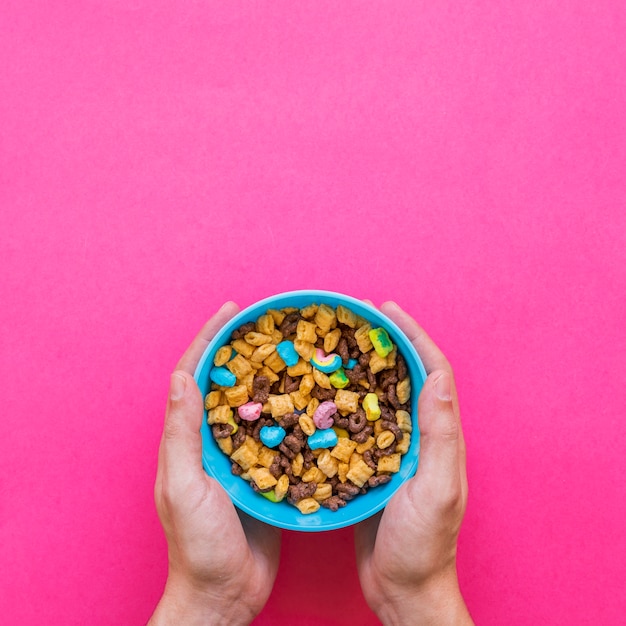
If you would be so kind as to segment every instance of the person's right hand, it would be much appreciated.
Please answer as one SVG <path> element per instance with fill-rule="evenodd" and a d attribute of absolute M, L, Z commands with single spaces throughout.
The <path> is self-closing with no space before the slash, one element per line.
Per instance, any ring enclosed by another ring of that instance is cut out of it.
<path fill-rule="evenodd" d="M 355 540 L 358 572 L 363 592 L 368 604 L 385 624 L 473 624 L 459 590 L 456 568 L 457 539 L 467 502 L 466 452 L 459 414 L 458 400 L 451 366 L 438 348 L 415 321 L 396 304 L 387 302 L 380 309 L 399 326 L 409 338 L 423 361 L 428 375 L 419 398 L 420 460 L 416 476 L 405 483 L 390 501 L 383 513 L 359 524 L 355 529 Z"/>

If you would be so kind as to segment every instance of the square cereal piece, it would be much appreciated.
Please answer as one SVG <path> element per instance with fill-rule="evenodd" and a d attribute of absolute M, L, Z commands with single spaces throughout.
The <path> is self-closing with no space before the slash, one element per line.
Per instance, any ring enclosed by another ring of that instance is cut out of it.
<path fill-rule="evenodd" d="M 304 413 L 299 416 L 299 425 L 305 435 L 310 436 L 316 431 L 316 427 L 311 417 L 305 413 Z"/>
<path fill-rule="evenodd" d="M 332 496 L 332 485 L 328 483 L 324 483 L 322 484 L 318 484 L 318 486 L 312 497 L 316 500 L 321 502 Z"/>
<path fill-rule="evenodd" d="M 299 510 L 303 514 L 310 514 L 314 513 L 320 509 L 320 505 L 313 497 L 309 497 L 298 501 L 295 505 Z"/>
<path fill-rule="evenodd" d="M 258 454 L 258 464 L 264 467 L 269 469 L 273 462 L 278 452 L 264 446 L 260 450 Z"/>
<path fill-rule="evenodd" d="M 266 312 L 270 315 L 271 315 L 274 320 L 275 325 L 278 326 L 282 323 L 286 315 L 286 314 L 278 310 L 272 309 L 270 309 Z"/>
<path fill-rule="evenodd" d="M 411 415 L 407 411 L 403 410 L 398 410 L 395 414 L 397 423 L 400 429 L 405 433 L 412 433 L 412 424 Z"/>
<path fill-rule="evenodd" d="M 255 347 L 249 344 L 243 339 L 240 338 L 232 342 L 232 347 L 237 353 L 242 355 L 246 358 L 250 358 L 254 351 Z"/>
<path fill-rule="evenodd" d="M 299 391 L 305 396 L 310 394 L 313 389 L 315 385 L 315 381 L 312 374 L 305 374 L 301 379 L 299 387 Z"/>
<path fill-rule="evenodd" d="M 331 385 L 330 380 L 328 375 L 322 372 L 316 368 L 312 368 L 312 375 L 316 384 L 320 387 L 326 389 L 331 389 Z"/>
<path fill-rule="evenodd" d="M 275 328 L 271 336 L 272 340 L 272 344 L 277 345 L 282 342 L 283 338 L 283 334 L 281 333 L 279 329 Z"/>
<path fill-rule="evenodd" d="M 326 475 L 316 466 L 314 465 L 304 472 L 301 477 L 303 482 L 313 482 L 320 483 L 326 481 Z"/>
<path fill-rule="evenodd" d="M 374 470 L 367 465 L 364 460 L 360 460 L 347 472 L 347 479 L 357 486 L 361 488 L 374 473 Z"/>
<path fill-rule="evenodd" d="M 357 318 L 356 314 L 346 307 L 342 305 L 338 305 L 336 312 L 337 319 L 339 323 L 343 324 L 351 328 L 355 328 L 357 323 Z"/>
<path fill-rule="evenodd" d="M 271 335 L 265 335 L 267 334 L 252 331 L 245 334 L 244 337 L 245 341 L 250 344 L 257 347 L 266 343 L 271 343 L 272 339 Z"/>
<path fill-rule="evenodd" d="M 396 366 L 397 352 L 397 348 L 394 344 L 394 346 L 391 352 L 386 356 L 387 365 L 386 369 L 391 369 Z"/>
<path fill-rule="evenodd" d="M 219 367 L 225 365 L 229 361 L 231 357 L 233 348 L 229 345 L 227 345 L 219 348 L 216 353 L 214 359 L 214 366 Z"/>
<path fill-rule="evenodd" d="M 248 471 L 258 463 L 258 454 L 248 446 L 242 445 L 231 454 L 230 458 L 240 466 L 244 471 Z"/>
<path fill-rule="evenodd" d="M 403 454 L 407 453 L 410 446 L 411 440 L 411 433 L 404 433 L 403 437 L 396 445 L 396 452 Z"/>
<path fill-rule="evenodd" d="M 221 451 L 228 456 L 232 455 L 233 450 L 233 446 L 232 437 L 228 436 L 229 437 L 216 439 L 216 442 Z"/>
<path fill-rule="evenodd" d="M 223 392 L 230 407 L 238 407 L 244 404 L 249 401 L 248 390 L 246 384 L 241 384 L 230 388 L 226 388 Z"/>
<path fill-rule="evenodd" d="M 339 341 L 341 337 L 341 329 L 337 328 L 325 334 L 324 341 L 324 350 L 327 354 L 332 353 L 337 346 Z"/>
<path fill-rule="evenodd" d="M 259 317 L 256 322 L 256 329 L 259 333 L 271 336 L 275 328 L 275 322 L 273 316 L 266 314 Z"/>
<path fill-rule="evenodd" d="M 371 326 L 369 323 L 365 323 L 356 330 L 354 336 L 360 351 L 363 353 L 366 353 L 373 349 L 373 345 L 369 337 L 369 331 L 371 330 Z"/>
<path fill-rule="evenodd" d="M 260 490 L 265 490 L 269 489 L 273 487 L 277 484 L 277 479 L 270 473 L 269 469 L 262 467 L 253 467 L 249 469 L 249 473 L 252 479 Z"/>
<path fill-rule="evenodd" d="M 204 406 L 207 411 L 216 407 L 221 403 L 222 393 L 220 390 L 215 390 L 210 392 L 206 395 L 205 400 Z"/>
<path fill-rule="evenodd" d="M 338 443 L 334 446 L 330 453 L 333 457 L 337 459 L 341 462 L 348 463 L 349 460 L 356 447 L 358 443 L 348 438 L 342 437 L 338 439 Z"/>
<path fill-rule="evenodd" d="M 401 453 L 396 453 L 389 455 L 385 456 L 381 456 L 378 462 L 377 467 L 377 472 L 389 472 L 394 473 L 399 471 L 400 467 L 401 457 Z"/>
<path fill-rule="evenodd" d="M 319 308 L 317 304 L 311 304 L 301 309 L 300 314 L 304 319 L 309 320 L 314 317 L 318 309 Z"/>
<path fill-rule="evenodd" d="M 306 361 L 310 361 L 315 353 L 315 348 L 314 344 L 297 338 L 294 342 L 294 348 L 297 353 L 300 357 Z"/>
<path fill-rule="evenodd" d="M 232 417 L 233 413 L 230 407 L 226 405 L 220 405 L 208 411 L 208 416 L 207 421 L 209 425 L 220 424 L 227 424 Z"/>
<path fill-rule="evenodd" d="M 328 449 L 324 449 L 318 457 L 317 462 L 318 468 L 329 478 L 333 478 L 337 473 L 339 464 L 336 458 L 333 457 Z"/>
<path fill-rule="evenodd" d="M 306 414 L 310 417 L 312 418 L 314 414 L 320 403 L 319 399 L 315 398 L 312 397 L 308 404 L 306 408 Z"/>
<path fill-rule="evenodd" d="M 241 354 L 237 354 L 232 360 L 227 363 L 226 367 L 239 379 L 243 378 L 248 374 L 254 370 L 246 358 Z"/>
<path fill-rule="evenodd" d="M 263 361 L 264 365 L 270 369 L 276 374 L 280 372 L 286 368 L 286 364 L 276 351 L 274 351 Z"/>
<path fill-rule="evenodd" d="M 319 305 L 319 307 L 317 312 L 315 316 L 315 324 L 323 331 L 328 332 L 332 328 L 336 327 L 337 321 L 336 314 L 333 308 L 325 304 Z"/>
<path fill-rule="evenodd" d="M 375 443 L 375 441 L 374 437 L 370 436 L 369 436 L 367 440 L 363 443 L 357 445 L 356 450 L 357 453 L 362 454 L 368 450 L 372 449 Z"/>
<path fill-rule="evenodd" d="M 387 368 L 387 359 L 379 356 L 373 349 L 370 353 L 369 367 L 374 374 L 375 374 Z"/>
<path fill-rule="evenodd" d="M 350 469 L 351 469 L 356 465 L 363 459 L 363 455 L 360 454 L 355 451 L 351 456 L 349 462 Z"/>
<path fill-rule="evenodd" d="M 288 476 L 284 474 L 279 478 L 275 487 L 274 488 L 275 498 L 276 502 L 282 501 L 286 495 L 290 484 Z"/>
<path fill-rule="evenodd" d="M 303 395 L 299 389 L 289 394 L 292 400 L 294 406 L 298 411 L 303 410 L 307 407 L 308 404 L 311 399 L 311 395 Z"/>
<path fill-rule="evenodd" d="M 407 403 L 410 397 L 411 389 L 410 379 L 408 376 L 401 381 L 397 383 L 396 388 L 396 393 L 398 401 L 402 404 Z"/>
<path fill-rule="evenodd" d="M 316 329 L 316 324 L 301 319 L 298 322 L 296 330 L 296 339 L 305 342 L 313 344 L 317 340 Z"/>
<path fill-rule="evenodd" d="M 257 376 L 262 376 L 268 379 L 270 385 L 279 380 L 279 376 L 270 368 L 266 366 L 257 371 Z M 254 392 L 249 395 L 254 396 Z"/>
<path fill-rule="evenodd" d="M 294 476 L 299 477 L 301 476 L 303 468 L 304 460 L 302 453 L 298 453 L 294 458 L 291 463 L 292 472 Z"/>
<path fill-rule="evenodd" d="M 281 417 L 294 411 L 294 405 L 291 396 L 287 394 L 280 395 L 270 395 L 268 399 L 272 417 L 275 418 Z"/>
<path fill-rule="evenodd" d="M 272 343 L 264 344 L 256 348 L 250 358 L 252 364 L 256 363 L 260 364 L 264 362 L 276 349 L 276 345 Z"/>
<path fill-rule="evenodd" d="M 350 468 L 348 463 L 346 462 L 339 462 L 338 465 L 338 475 L 340 482 L 345 483 L 347 480 L 347 474 Z"/>
<path fill-rule="evenodd" d="M 312 368 L 311 364 L 300 358 L 297 364 L 293 366 L 287 367 L 287 373 L 291 378 L 301 376 L 312 372 Z"/>
<path fill-rule="evenodd" d="M 253 385 L 255 376 L 256 375 L 252 372 L 240 379 L 241 384 L 246 386 L 247 393 L 251 398 L 254 394 L 254 390 Z"/>
<path fill-rule="evenodd" d="M 358 409 L 359 393 L 348 391 L 344 389 L 338 389 L 334 401 L 338 411 L 343 414 L 352 413 L 356 412 Z"/>

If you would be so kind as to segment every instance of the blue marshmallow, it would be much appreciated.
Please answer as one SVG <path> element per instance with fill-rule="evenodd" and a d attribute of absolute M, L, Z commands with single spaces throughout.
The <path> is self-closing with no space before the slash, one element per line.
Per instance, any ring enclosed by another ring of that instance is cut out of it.
<path fill-rule="evenodd" d="M 330 448 L 335 446 L 338 441 L 338 437 L 333 428 L 329 428 L 325 429 L 318 429 L 306 439 L 311 450 L 322 448 Z"/>
<path fill-rule="evenodd" d="M 221 386 L 226 387 L 233 387 L 236 383 L 236 376 L 225 367 L 215 367 L 211 369 L 209 376 L 211 381 Z"/>
<path fill-rule="evenodd" d="M 344 367 L 344 369 L 348 369 L 350 370 L 354 368 L 357 364 L 359 362 L 355 359 L 349 359 L 348 363 Z"/>
<path fill-rule="evenodd" d="M 286 434 L 286 430 L 279 426 L 263 426 L 260 431 L 260 438 L 262 443 L 269 448 L 274 448 L 280 445 Z"/>
<path fill-rule="evenodd" d="M 281 358 L 287 366 L 293 366 L 297 364 L 299 359 L 299 356 L 295 349 L 293 342 L 288 340 L 286 340 L 281 342 L 277 345 L 276 350 Z"/>

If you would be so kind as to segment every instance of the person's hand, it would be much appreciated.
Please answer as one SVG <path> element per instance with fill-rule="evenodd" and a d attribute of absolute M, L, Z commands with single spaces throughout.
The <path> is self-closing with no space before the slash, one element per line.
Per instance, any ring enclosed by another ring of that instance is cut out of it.
<path fill-rule="evenodd" d="M 270 594 L 278 566 L 280 547 L 280 531 L 237 512 L 223 488 L 205 473 L 202 466 L 200 428 L 203 417 L 203 399 L 193 377 L 193 372 L 207 344 L 221 327 L 238 311 L 237 305 L 229 301 L 206 324 L 181 359 L 171 378 L 164 428 L 160 447 L 155 490 L 156 507 L 167 538 L 169 565 L 167 581 L 163 595 L 149 624 L 247 624 L 260 612 Z"/>
<path fill-rule="evenodd" d="M 382 514 L 365 521 L 355 527 L 355 543 L 359 577 L 364 595 L 369 605 L 385 624 L 472 624 L 471 620 L 459 589 L 456 568 L 457 539 L 467 500 L 466 454 L 452 369 L 443 354 L 412 318 L 395 304 L 387 302 L 381 306 L 381 311 L 394 321 L 408 336 L 424 363 L 428 376 L 418 400 L 420 438 L 420 461 L 416 475 L 404 484 L 391 500 Z"/>

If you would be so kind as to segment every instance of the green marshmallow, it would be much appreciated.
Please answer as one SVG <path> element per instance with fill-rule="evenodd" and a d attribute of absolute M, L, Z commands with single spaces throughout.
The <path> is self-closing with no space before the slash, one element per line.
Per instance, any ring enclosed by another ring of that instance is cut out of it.
<path fill-rule="evenodd" d="M 338 389 L 343 389 L 349 384 L 349 380 L 346 376 L 345 372 L 343 368 L 340 368 L 329 376 L 329 380 L 332 386 Z"/>
<path fill-rule="evenodd" d="M 381 358 L 385 358 L 388 354 L 392 352 L 394 346 L 387 332 L 384 328 L 381 327 L 370 330 L 368 334 L 376 352 Z"/>
<path fill-rule="evenodd" d="M 274 489 L 266 492 L 260 492 L 260 495 L 264 496 L 264 497 L 272 502 L 276 503 L 279 502 L 276 497 Z"/>

